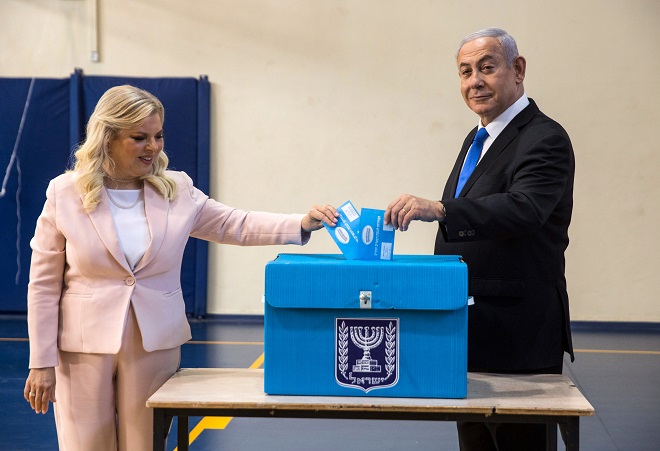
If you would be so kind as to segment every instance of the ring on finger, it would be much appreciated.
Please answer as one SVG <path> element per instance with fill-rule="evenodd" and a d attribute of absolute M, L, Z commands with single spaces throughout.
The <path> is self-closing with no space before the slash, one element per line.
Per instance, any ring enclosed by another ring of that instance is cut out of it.
<path fill-rule="evenodd" d="M 407 211 L 405 207 L 404 207 L 400 210 L 405 214 L 407 213 Z"/>
<path fill-rule="evenodd" d="M 32 392 L 29 392 L 29 397 L 36 397 L 36 393 Z"/>

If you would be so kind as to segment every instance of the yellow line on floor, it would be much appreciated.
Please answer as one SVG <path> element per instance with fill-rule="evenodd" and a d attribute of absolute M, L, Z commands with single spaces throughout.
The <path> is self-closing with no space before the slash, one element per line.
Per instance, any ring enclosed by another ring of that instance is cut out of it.
<path fill-rule="evenodd" d="M 189 444 L 192 444 L 196 439 L 204 430 L 209 429 L 225 429 L 226 427 L 232 419 L 232 417 L 203 417 L 197 425 L 193 429 L 189 434 Z M 173 450 L 178 451 L 178 446 Z"/>
<path fill-rule="evenodd" d="M 264 353 L 262 353 L 252 364 L 249 368 L 251 369 L 255 369 L 259 368 L 263 365 L 264 359 Z"/>
<path fill-rule="evenodd" d="M 189 434 L 189 445 L 191 445 L 202 432 L 207 429 L 225 429 L 233 418 L 234 417 L 203 417 L 197 424 Z M 256 369 L 262 366 L 264 359 L 264 352 L 248 367 L 251 369 Z M 173 450 L 178 451 L 178 447 Z"/>

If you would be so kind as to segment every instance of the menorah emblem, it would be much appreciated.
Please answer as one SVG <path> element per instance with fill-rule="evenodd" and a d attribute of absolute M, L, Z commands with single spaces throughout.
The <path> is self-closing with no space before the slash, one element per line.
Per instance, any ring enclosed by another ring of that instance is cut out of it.
<path fill-rule="evenodd" d="M 378 327 L 374 326 L 370 327 L 357 326 L 355 327 L 350 327 L 350 336 L 353 343 L 359 348 L 363 350 L 363 355 L 362 359 L 357 359 L 356 363 L 353 367 L 353 372 L 381 372 L 381 367 L 376 359 L 371 359 L 371 349 L 378 347 L 382 341 L 384 336 L 384 327 Z"/>
<path fill-rule="evenodd" d="M 347 318 L 335 318 L 335 379 L 339 385 L 362 390 L 366 392 L 376 389 L 395 386 L 398 380 L 398 356 L 399 318 Z M 355 361 L 355 365 L 348 364 Z"/>

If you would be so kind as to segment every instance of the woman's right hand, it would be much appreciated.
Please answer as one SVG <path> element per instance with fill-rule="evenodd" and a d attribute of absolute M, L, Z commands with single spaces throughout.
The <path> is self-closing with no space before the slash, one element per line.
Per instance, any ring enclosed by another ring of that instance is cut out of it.
<path fill-rule="evenodd" d="M 335 208 L 329 205 L 322 205 L 324 206 L 315 205 L 303 218 L 301 222 L 301 227 L 304 232 L 311 232 L 322 228 L 324 222 L 332 226 L 336 225 L 339 215 L 335 209 Z"/>
<path fill-rule="evenodd" d="M 56 379 L 54 367 L 45 368 L 31 369 L 27 378 L 24 390 L 24 398 L 29 402 L 32 409 L 37 413 L 48 413 L 49 402 L 56 402 L 55 395 L 55 389 Z"/>

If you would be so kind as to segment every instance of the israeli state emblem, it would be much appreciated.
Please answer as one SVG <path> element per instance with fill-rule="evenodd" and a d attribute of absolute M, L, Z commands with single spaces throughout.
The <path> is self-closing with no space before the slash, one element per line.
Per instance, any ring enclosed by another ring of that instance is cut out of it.
<path fill-rule="evenodd" d="M 399 318 L 336 318 L 335 335 L 336 350 L 335 355 L 335 377 L 338 384 L 346 387 L 359 389 L 368 392 L 375 389 L 391 387 L 398 383 L 399 325 Z"/>

